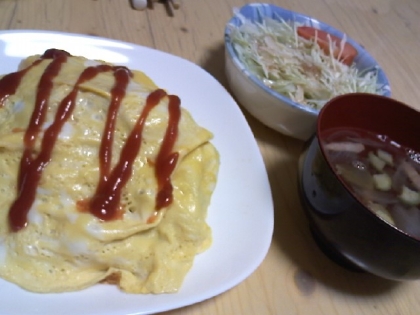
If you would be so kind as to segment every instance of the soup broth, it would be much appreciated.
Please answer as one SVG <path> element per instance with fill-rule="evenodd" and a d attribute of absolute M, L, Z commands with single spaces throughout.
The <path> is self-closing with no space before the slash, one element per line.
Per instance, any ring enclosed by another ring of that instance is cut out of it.
<path fill-rule="evenodd" d="M 420 153 L 402 145 L 385 136 L 358 130 L 347 129 L 335 129 L 330 131 L 323 137 L 325 140 L 322 145 L 327 159 L 334 168 L 337 174 L 352 192 L 358 200 L 383 220 L 414 237 L 420 240 Z"/>

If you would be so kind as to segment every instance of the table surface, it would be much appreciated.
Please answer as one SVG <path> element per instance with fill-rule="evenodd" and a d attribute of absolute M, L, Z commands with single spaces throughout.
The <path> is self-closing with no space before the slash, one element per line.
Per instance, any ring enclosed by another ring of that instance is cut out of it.
<path fill-rule="evenodd" d="M 420 314 L 420 281 L 397 283 L 377 278 L 368 274 L 351 272 L 336 265 L 324 256 L 313 240 L 301 208 L 296 189 L 297 160 L 303 146 L 302 142 L 282 135 L 267 128 L 243 111 L 257 140 L 266 165 L 273 194 L 275 217 L 275 227 L 271 246 L 265 259 L 257 270 L 238 286 L 212 299 L 168 313 L 188 315 L 199 314 L 284 314 L 339 315 L 388 314 L 393 315 Z M 180 0 L 181 7 L 170 15 L 162 4 L 155 4 L 153 9 L 138 11 L 132 9 L 128 0 L 0 0 L 0 29 L 27 29 L 50 30 L 95 35 L 134 43 L 155 48 L 188 59 L 208 71 L 228 89 L 224 72 L 224 58 L 223 33 L 225 24 L 232 14 L 232 9 L 252 1 L 238 0 Z M 420 109 L 420 0 L 274 0 L 270 2 L 312 16 L 342 30 L 366 47 L 384 69 L 390 80 L 393 97 Z"/>

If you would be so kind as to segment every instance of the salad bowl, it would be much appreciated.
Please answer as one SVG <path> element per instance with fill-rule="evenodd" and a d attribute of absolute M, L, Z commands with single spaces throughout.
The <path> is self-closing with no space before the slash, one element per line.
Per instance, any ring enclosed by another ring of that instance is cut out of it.
<path fill-rule="evenodd" d="M 261 75 L 257 75 L 252 67 L 261 56 L 251 56 L 247 62 L 243 61 L 245 54 L 256 47 L 245 46 L 252 42 L 252 36 L 261 30 L 265 30 L 276 21 L 280 23 L 288 22 L 294 25 L 298 25 L 319 32 L 317 36 L 322 32 L 328 36 L 344 42 L 354 49 L 354 58 L 352 68 L 363 79 L 360 83 L 360 89 L 355 92 L 374 93 L 390 97 L 390 89 L 388 80 L 384 72 L 375 60 L 363 47 L 340 31 L 309 16 L 284 9 L 275 5 L 258 3 L 250 3 L 238 9 L 226 25 L 225 32 L 225 69 L 228 83 L 233 93 L 241 105 L 251 114 L 267 126 L 283 134 L 302 140 L 307 140 L 314 133 L 319 110 L 330 98 L 325 98 L 319 101 L 318 105 L 304 104 L 293 99 L 288 95 L 281 93 L 276 89 L 269 86 L 266 81 L 270 81 L 270 73 L 266 79 Z M 375 81 L 373 89 L 366 90 L 367 82 L 363 81 L 366 76 Z M 274 58 L 284 59 L 280 50 L 273 53 Z M 249 37 L 237 38 L 238 31 L 244 33 L 249 32 Z M 286 81 L 280 84 L 286 85 L 294 83 L 292 78 L 290 82 Z M 335 66 L 342 66 L 340 60 L 335 60 Z M 353 92 L 345 87 L 342 94 Z M 303 78 L 296 78 L 297 82 Z M 306 69 L 308 73 L 312 69 Z"/>

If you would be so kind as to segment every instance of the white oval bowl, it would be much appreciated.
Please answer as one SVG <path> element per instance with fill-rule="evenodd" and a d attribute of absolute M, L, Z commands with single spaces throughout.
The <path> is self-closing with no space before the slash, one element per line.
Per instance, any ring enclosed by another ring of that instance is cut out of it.
<path fill-rule="evenodd" d="M 240 104 L 252 115 L 267 126 L 283 134 L 302 140 L 307 140 L 314 134 L 319 110 L 297 103 L 268 87 L 259 79 L 248 70 L 238 57 L 230 39 L 231 28 L 242 24 L 241 20 L 236 15 L 228 21 L 225 30 L 225 70 L 229 86 Z M 263 17 L 269 17 L 273 19 L 281 18 L 287 21 L 291 21 L 318 28 L 342 39 L 346 35 L 338 30 L 309 16 L 281 8 L 275 5 L 258 3 L 251 3 L 241 7 L 238 11 L 244 17 L 252 21 L 261 22 Z M 378 75 L 379 94 L 390 97 L 390 91 L 389 82 L 383 70 L 372 56 L 357 42 L 348 37 L 345 39 L 357 50 L 358 54 L 354 61 L 357 69 L 361 70 L 372 69 L 377 69 Z"/>

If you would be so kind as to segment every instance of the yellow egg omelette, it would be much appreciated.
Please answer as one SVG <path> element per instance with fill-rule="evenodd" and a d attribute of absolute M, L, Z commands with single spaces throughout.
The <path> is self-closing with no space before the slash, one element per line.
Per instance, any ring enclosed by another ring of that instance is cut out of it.
<path fill-rule="evenodd" d="M 211 246 L 211 230 L 206 222 L 207 210 L 216 184 L 219 164 L 219 154 L 211 143 L 212 133 L 198 125 L 182 106 L 180 98 L 159 88 L 144 73 L 99 61 L 73 56 L 64 51 L 51 48 L 42 55 L 31 56 L 24 60 L 17 71 L 0 77 L 0 277 L 30 291 L 44 293 L 52 293 L 81 290 L 99 283 L 117 284 L 126 293 L 164 293 L 175 292 L 179 289 L 197 254 Z"/>

